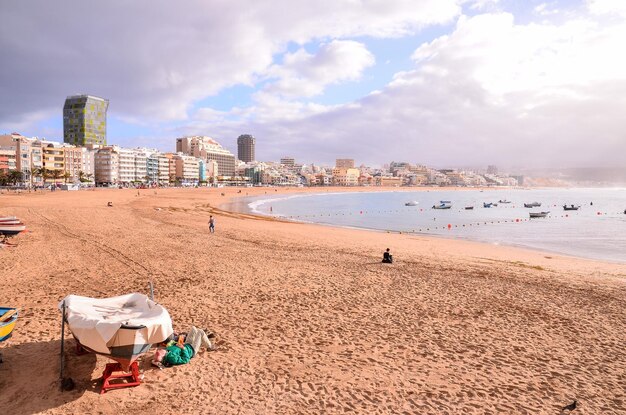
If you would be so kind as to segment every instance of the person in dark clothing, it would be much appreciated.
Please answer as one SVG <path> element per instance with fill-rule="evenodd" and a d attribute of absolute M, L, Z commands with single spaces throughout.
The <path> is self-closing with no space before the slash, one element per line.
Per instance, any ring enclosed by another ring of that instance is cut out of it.
<path fill-rule="evenodd" d="M 393 261 L 392 255 L 389 248 L 387 248 L 383 255 L 383 258 L 382 262 L 385 263 L 392 263 Z"/>

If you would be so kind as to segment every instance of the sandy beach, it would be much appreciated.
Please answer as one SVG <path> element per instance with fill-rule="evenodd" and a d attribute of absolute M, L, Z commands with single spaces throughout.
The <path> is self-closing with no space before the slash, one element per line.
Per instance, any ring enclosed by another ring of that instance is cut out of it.
<path fill-rule="evenodd" d="M 312 414 L 358 413 L 367 414 L 559 414 L 560 408 L 576 399 L 580 405 L 575 414 L 626 414 L 626 266 L 508 247 L 403 234 L 391 234 L 276 221 L 219 209 L 238 196 L 260 194 L 272 189 L 216 189 L 103 190 L 0 195 L 0 216 L 15 215 L 28 225 L 28 231 L 13 239 L 18 246 L 0 249 L 0 305 L 20 308 L 20 318 L 12 338 L 0 344 L 5 363 L 0 364 L 0 408 L 6 414 L 135 414 L 139 413 Z M 213 330 L 219 337 L 219 350 L 199 353 L 189 364 L 163 370 L 149 366 L 149 355 L 141 362 L 143 385 L 99 395 L 105 358 L 73 353 L 74 339 L 66 339 L 67 368 L 77 387 L 72 392 L 59 391 L 60 314 L 57 303 L 69 293 L 100 298 L 134 292 L 147 293 L 149 280 L 155 283 L 157 300 L 169 310 L 176 330 L 187 331 L 192 325 Z M 390 247 L 396 263 L 381 264 L 382 251 Z M 207 223 L 210 213 L 216 217 L 216 232 L 210 235 Z M 311 191 L 282 188 L 280 192 Z"/>

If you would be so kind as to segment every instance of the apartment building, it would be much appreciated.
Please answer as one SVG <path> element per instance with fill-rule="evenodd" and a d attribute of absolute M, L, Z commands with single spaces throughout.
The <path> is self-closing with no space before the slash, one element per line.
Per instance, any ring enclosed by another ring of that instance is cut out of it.
<path fill-rule="evenodd" d="M 231 152 L 223 148 L 217 141 L 210 137 L 204 136 L 189 136 L 176 139 L 176 152 L 196 157 L 208 161 L 212 160 L 218 163 L 221 176 L 226 177 L 231 177 L 235 175 L 236 158 Z"/>
<path fill-rule="evenodd" d="M 171 154 L 158 154 L 158 183 L 163 185 L 164 184 L 168 184 L 170 181 L 170 160 Z"/>
<path fill-rule="evenodd" d="M 333 185 L 340 186 L 357 186 L 359 183 L 360 170 L 353 168 L 334 168 L 332 171 L 333 181 Z"/>
<path fill-rule="evenodd" d="M 0 174 L 8 174 L 8 172 L 12 170 L 16 170 L 16 154 L 14 150 L 4 149 L 0 148 Z"/>
<path fill-rule="evenodd" d="M 83 153 L 85 149 L 81 147 L 77 147 L 66 145 L 63 146 L 64 164 L 64 173 L 68 173 L 73 181 L 79 180 L 80 172 L 84 173 L 83 168 Z"/>
<path fill-rule="evenodd" d="M 65 172 L 65 148 L 61 146 L 61 144 L 52 142 L 42 141 L 42 167 L 49 171 L 51 176 L 61 177 Z"/>
<path fill-rule="evenodd" d="M 184 184 L 197 184 L 199 180 L 200 175 L 199 170 L 199 159 L 193 156 L 185 155 L 181 153 L 178 153 L 172 157 L 175 163 L 175 174 L 176 180 Z"/>
<path fill-rule="evenodd" d="M 95 174 L 95 181 L 97 185 L 111 185 L 119 183 L 119 147 L 115 146 L 106 146 L 97 150 L 94 160 Z"/>

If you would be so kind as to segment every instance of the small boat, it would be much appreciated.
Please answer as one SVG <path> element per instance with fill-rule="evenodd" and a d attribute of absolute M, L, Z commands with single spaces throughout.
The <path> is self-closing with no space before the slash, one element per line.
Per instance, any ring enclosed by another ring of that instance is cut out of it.
<path fill-rule="evenodd" d="M 0 307 L 0 342 L 4 341 L 11 337 L 14 328 L 18 318 L 18 310 L 14 308 Z"/>
<path fill-rule="evenodd" d="M 524 203 L 524 207 L 526 208 L 539 207 L 541 206 L 541 203 L 537 202 L 534 202 L 530 203 Z"/>
<path fill-rule="evenodd" d="M 405 206 L 416 206 L 420 203 L 416 201 L 410 201 L 405 203 Z"/>
<path fill-rule="evenodd" d="M 510 203 L 512 202 L 505 199 L 503 200 L 499 200 L 499 203 L 506 204 Z"/>
<path fill-rule="evenodd" d="M 433 205 L 432 209 L 451 209 L 452 205 L 451 201 L 440 201 L 440 205 Z"/>
<path fill-rule="evenodd" d="M 473 210 L 474 208 L 474 206 L 467 206 L 463 209 L 468 210 Z"/>
<path fill-rule="evenodd" d="M 486 208 L 491 208 L 493 205 L 493 203 L 483 203 L 483 207 Z"/>
<path fill-rule="evenodd" d="M 0 217 L 0 222 L 13 221 L 18 220 L 18 218 L 14 216 L 7 216 L 5 217 Z"/>
<path fill-rule="evenodd" d="M 530 218 L 545 218 L 550 212 L 548 211 L 546 212 L 529 212 Z"/>
<path fill-rule="evenodd" d="M 142 294 L 134 293 L 115 297 L 99 299 L 73 295 L 69 295 L 58 305 L 61 311 L 65 305 L 65 321 L 68 325 L 72 334 L 78 343 L 87 351 L 105 356 L 117 362 L 126 370 L 142 355 L 146 353 L 152 345 L 162 342 L 168 338 L 173 332 L 170 315 L 164 307 Z"/>
<path fill-rule="evenodd" d="M 573 205 L 567 206 L 568 205 L 563 205 L 563 209 L 566 211 L 574 211 L 579 209 L 580 207 L 581 206 L 576 206 L 572 204 Z"/>
<path fill-rule="evenodd" d="M 17 223 L 0 223 L 0 235 L 7 237 L 15 236 L 26 229 L 26 227 L 23 223 L 19 222 Z"/>

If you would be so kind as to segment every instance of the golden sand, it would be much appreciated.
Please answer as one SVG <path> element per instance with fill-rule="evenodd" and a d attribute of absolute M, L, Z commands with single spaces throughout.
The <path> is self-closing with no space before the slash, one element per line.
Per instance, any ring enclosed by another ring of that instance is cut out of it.
<path fill-rule="evenodd" d="M 20 318 L 12 339 L 0 344 L 5 362 L 0 365 L 0 412 L 10 414 L 53 413 L 151 414 L 176 413 L 307 414 L 333 413 L 508 414 L 553 414 L 577 398 L 581 414 L 626 413 L 626 266 L 470 242 L 287 223 L 224 212 L 217 208 L 230 198 L 238 196 L 237 189 L 196 189 L 108 190 L 0 195 L 0 215 L 18 215 L 30 230 L 13 239 L 17 247 L 0 249 L 0 305 L 20 307 Z M 156 284 L 156 299 L 168 309 L 177 330 L 188 330 L 191 325 L 214 330 L 220 338 L 220 350 L 200 353 L 187 365 L 161 370 L 150 366 L 148 357 L 141 364 L 144 377 L 142 386 L 100 394 L 100 377 L 107 359 L 93 355 L 75 356 L 72 339 L 66 340 L 68 370 L 77 387 L 71 392 L 59 392 L 60 315 L 56 304 L 68 294 L 100 297 L 147 291 L 148 280 Z M 379 263 L 385 247 L 391 248 L 396 263 L 389 265 Z M 209 234 L 207 222 L 210 213 L 216 216 L 216 234 Z M 262 194 L 268 189 L 245 189 L 250 194 Z"/>

